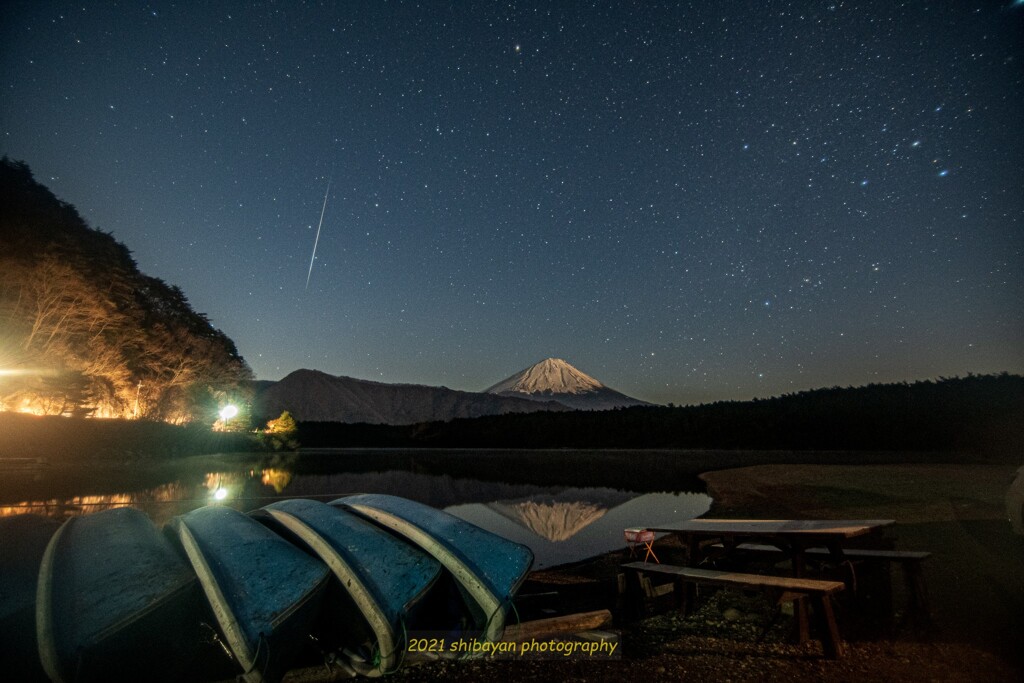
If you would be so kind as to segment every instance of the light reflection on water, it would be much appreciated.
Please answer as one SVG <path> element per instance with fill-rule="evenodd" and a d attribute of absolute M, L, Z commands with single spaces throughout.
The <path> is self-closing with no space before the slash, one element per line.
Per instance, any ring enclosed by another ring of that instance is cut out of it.
<path fill-rule="evenodd" d="M 490 531 L 530 547 L 535 555 L 535 569 L 574 561 L 623 547 L 623 528 L 656 525 L 696 517 L 706 512 L 712 500 L 705 494 L 677 492 L 643 493 L 596 487 L 581 488 L 486 481 L 401 470 L 377 472 L 343 472 L 327 474 L 298 474 L 283 466 L 212 472 L 133 491 L 32 500 L 0 505 L 0 516 L 32 513 L 59 519 L 116 507 L 132 506 L 144 511 L 160 526 L 171 518 L 207 504 L 224 504 L 246 512 L 283 498 L 311 498 L 327 502 L 353 493 L 383 493 L 406 497 L 445 510 Z"/>

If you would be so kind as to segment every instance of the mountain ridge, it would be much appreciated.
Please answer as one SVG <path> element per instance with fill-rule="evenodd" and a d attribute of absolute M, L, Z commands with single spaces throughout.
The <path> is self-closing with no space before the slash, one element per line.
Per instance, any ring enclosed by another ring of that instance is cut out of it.
<path fill-rule="evenodd" d="M 273 417 L 287 409 L 296 420 L 305 421 L 401 425 L 503 414 L 569 410 L 566 406 L 550 401 L 543 402 L 415 384 L 392 384 L 332 375 L 317 370 L 299 369 L 259 392 L 254 400 L 254 414 L 266 418 Z"/>

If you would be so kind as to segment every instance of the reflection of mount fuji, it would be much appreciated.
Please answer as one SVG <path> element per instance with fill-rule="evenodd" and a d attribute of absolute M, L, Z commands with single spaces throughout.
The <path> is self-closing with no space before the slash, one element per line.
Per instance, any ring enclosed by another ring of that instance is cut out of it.
<path fill-rule="evenodd" d="M 506 538 L 529 546 L 535 554 L 535 569 L 571 562 L 624 547 L 623 528 L 663 525 L 700 516 L 708 510 L 711 500 L 706 494 L 686 493 L 641 493 L 599 489 L 567 489 L 559 491 L 530 492 L 526 495 L 503 497 L 498 502 L 465 504 L 448 507 L 446 511 Z"/>
<path fill-rule="evenodd" d="M 576 535 L 584 528 L 604 516 L 608 510 L 633 498 L 635 494 L 607 489 L 568 489 L 554 496 L 537 495 L 519 500 L 508 500 L 489 503 L 487 507 L 549 541 L 565 541 Z"/>

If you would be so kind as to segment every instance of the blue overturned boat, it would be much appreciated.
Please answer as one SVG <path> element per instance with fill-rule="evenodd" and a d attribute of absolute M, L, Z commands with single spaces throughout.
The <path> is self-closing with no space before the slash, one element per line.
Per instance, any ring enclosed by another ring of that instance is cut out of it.
<path fill-rule="evenodd" d="M 533 555 L 529 548 L 496 535 L 450 514 L 411 500 L 383 494 L 360 494 L 335 500 L 330 504 L 351 510 L 390 530 L 413 543 L 438 560 L 456 580 L 482 638 L 491 642 L 500 639 L 514 594 L 525 578 L 533 562 Z"/>
<path fill-rule="evenodd" d="M 225 640 L 242 671 L 241 678 L 252 683 L 278 679 L 301 649 L 320 608 L 330 574 L 326 565 L 283 539 L 249 516 L 230 508 L 212 506 L 198 509 L 170 520 L 168 531 L 178 539 L 197 576 Z"/>
<path fill-rule="evenodd" d="M 48 680 L 39 662 L 35 624 L 38 575 L 43 555 L 49 541 L 60 525 L 57 521 L 37 515 L 26 514 L 0 518 L 0 587 L 0 671 L 11 680 L 28 682 Z"/>
<path fill-rule="evenodd" d="M 39 567 L 36 601 L 36 633 L 40 663 L 51 681 L 98 681 L 163 680 L 182 680 L 194 674 L 193 664 L 205 669 L 201 623 L 205 610 L 195 575 L 144 513 L 130 508 L 119 508 L 68 519 L 50 539 Z"/>
<path fill-rule="evenodd" d="M 332 571 L 337 581 L 324 610 L 325 629 L 331 634 L 324 639 L 341 650 L 368 643 L 367 656 L 354 656 L 349 659 L 350 666 L 360 674 L 371 676 L 389 673 L 394 670 L 407 646 L 406 634 L 419 626 L 418 609 L 425 603 L 425 597 L 438 584 L 442 571 L 440 563 L 429 555 L 349 511 L 312 500 L 293 499 L 274 503 L 252 513 L 259 519 L 266 520 L 275 529 L 316 554 Z"/>

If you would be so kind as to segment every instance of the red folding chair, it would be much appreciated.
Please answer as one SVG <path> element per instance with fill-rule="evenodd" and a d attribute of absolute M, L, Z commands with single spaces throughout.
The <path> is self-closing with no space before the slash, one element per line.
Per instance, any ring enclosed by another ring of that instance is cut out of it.
<path fill-rule="evenodd" d="M 647 549 L 643 562 L 648 562 L 648 558 L 653 557 L 655 561 L 660 564 L 660 562 L 653 550 L 653 543 L 655 539 L 655 533 L 650 530 L 639 528 L 624 529 L 624 536 L 630 551 L 630 557 L 637 557 L 637 548 L 641 546 Z"/>

